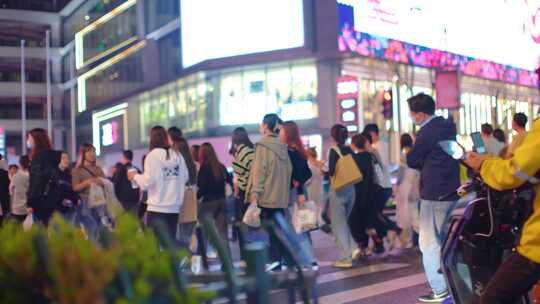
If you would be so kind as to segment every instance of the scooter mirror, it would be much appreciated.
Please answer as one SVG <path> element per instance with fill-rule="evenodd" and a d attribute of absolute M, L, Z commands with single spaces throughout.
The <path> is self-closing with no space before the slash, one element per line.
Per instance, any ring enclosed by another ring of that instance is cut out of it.
<path fill-rule="evenodd" d="M 450 140 L 446 140 L 444 141 L 440 141 L 439 144 L 443 151 L 453 158 L 457 160 L 461 160 L 464 159 L 465 155 L 465 151 L 463 147 L 456 141 Z"/>

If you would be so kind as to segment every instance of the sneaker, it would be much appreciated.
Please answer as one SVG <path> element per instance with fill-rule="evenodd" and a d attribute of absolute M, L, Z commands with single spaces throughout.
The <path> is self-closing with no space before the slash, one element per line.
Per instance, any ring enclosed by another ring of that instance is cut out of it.
<path fill-rule="evenodd" d="M 277 271 L 281 269 L 281 263 L 279 262 L 272 262 L 274 263 L 267 264 L 266 267 L 266 272 L 272 272 Z"/>
<path fill-rule="evenodd" d="M 218 256 L 216 251 L 212 251 L 207 253 L 207 258 L 210 259 L 217 259 L 218 257 Z"/>
<path fill-rule="evenodd" d="M 449 297 L 449 293 L 446 291 L 443 292 L 438 294 L 437 294 L 433 292 L 428 295 L 422 296 L 417 299 L 419 303 L 441 303 Z"/>
<path fill-rule="evenodd" d="M 346 269 L 347 268 L 352 268 L 353 266 L 352 262 L 351 260 L 347 260 L 341 259 L 343 260 L 338 260 L 334 262 L 333 267 L 338 268 Z"/>
<path fill-rule="evenodd" d="M 352 260 L 355 262 L 357 262 L 365 258 L 366 256 L 366 254 L 363 249 L 358 248 L 354 250 L 352 254 Z"/>
<path fill-rule="evenodd" d="M 316 272 L 319 270 L 319 264 L 317 262 L 313 262 L 311 266 L 312 270 Z"/>

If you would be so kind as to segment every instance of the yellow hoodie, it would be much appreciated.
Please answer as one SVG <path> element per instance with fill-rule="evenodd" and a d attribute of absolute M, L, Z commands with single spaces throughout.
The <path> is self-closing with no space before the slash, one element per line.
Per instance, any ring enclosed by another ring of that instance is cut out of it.
<path fill-rule="evenodd" d="M 516 188 L 525 183 L 527 178 L 533 177 L 540 169 L 540 119 L 537 119 L 534 123 L 532 130 L 528 133 L 521 146 L 516 149 L 512 158 L 506 160 L 495 158 L 484 161 L 481 170 L 481 176 L 488 185 L 497 190 L 507 190 Z M 520 254 L 537 263 L 540 263 L 540 184 L 535 187 L 536 194 L 533 213 L 524 225 L 522 235 L 517 249 Z"/>

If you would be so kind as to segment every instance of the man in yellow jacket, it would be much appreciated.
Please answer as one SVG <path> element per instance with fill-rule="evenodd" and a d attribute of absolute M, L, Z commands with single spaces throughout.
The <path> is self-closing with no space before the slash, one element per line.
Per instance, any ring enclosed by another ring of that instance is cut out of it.
<path fill-rule="evenodd" d="M 528 292 L 540 278 L 540 182 L 535 176 L 540 169 L 540 118 L 534 122 L 533 128 L 526 137 L 520 147 L 516 149 L 512 158 L 504 160 L 499 158 L 492 158 L 473 153 L 468 156 L 467 163 L 473 168 L 479 170 L 484 181 L 491 187 L 498 190 L 507 190 L 517 188 L 527 182 L 535 184 L 536 196 L 534 200 L 534 211 L 524 225 L 521 238 L 515 252 L 503 263 L 489 283 L 481 298 L 481 304 L 514 303 L 522 295 Z"/>

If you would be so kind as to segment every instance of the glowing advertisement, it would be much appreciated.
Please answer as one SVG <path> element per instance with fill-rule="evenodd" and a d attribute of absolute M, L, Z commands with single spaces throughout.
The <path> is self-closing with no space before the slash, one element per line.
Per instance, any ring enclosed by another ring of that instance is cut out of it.
<path fill-rule="evenodd" d="M 339 49 L 343 52 L 354 52 L 362 56 L 369 56 L 409 64 L 445 70 L 459 70 L 465 75 L 479 77 L 530 86 L 536 86 L 536 75 L 532 72 L 538 65 L 540 53 L 540 18 L 540 1 L 522 0 L 451 0 L 439 1 L 417 0 L 337 0 L 339 16 Z"/>
<path fill-rule="evenodd" d="M 180 0 L 181 10 L 181 27 L 182 63 L 185 68 L 207 60 L 256 53 L 300 47 L 304 46 L 304 33 L 303 0 L 230 0 L 226 1 L 204 0 Z"/>

